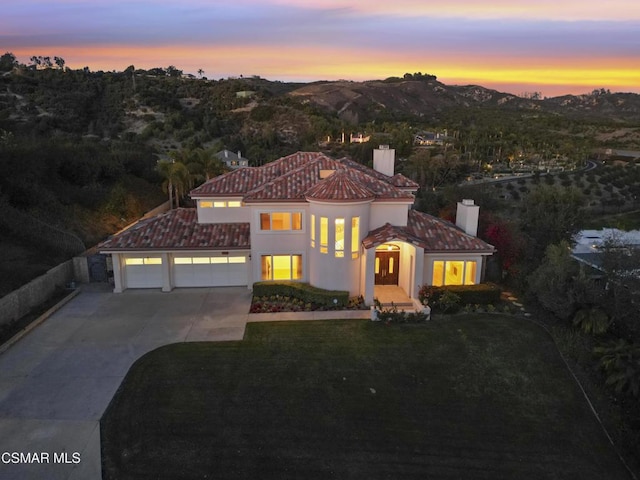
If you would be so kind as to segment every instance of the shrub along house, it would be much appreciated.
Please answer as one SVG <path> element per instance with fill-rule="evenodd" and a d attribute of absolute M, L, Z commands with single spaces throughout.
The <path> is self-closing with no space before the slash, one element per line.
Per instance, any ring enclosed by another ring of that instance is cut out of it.
<path fill-rule="evenodd" d="M 420 285 L 451 285 L 476 284 L 482 281 L 486 257 L 494 252 L 493 247 L 476 237 L 479 207 L 470 199 L 458 203 L 457 225 L 412 209 L 418 184 L 400 174 L 394 175 L 394 150 L 382 147 L 374 151 L 374 169 L 345 158 L 336 160 L 317 152 L 299 152 L 259 167 L 240 168 L 212 179 L 190 192 L 198 207 L 192 209 L 180 208 L 143 221 L 105 241 L 99 247 L 102 252 L 112 255 L 116 293 L 128 288 L 160 288 L 167 292 L 176 287 L 243 286 L 251 288 L 254 282 L 288 280 L 307 282 L 319 288 L 350 291 L 350 295 L 362 295 L 368 305 L 373 302 L 376 285 L 398 285 L 410 297 L 416 299 Z"/>

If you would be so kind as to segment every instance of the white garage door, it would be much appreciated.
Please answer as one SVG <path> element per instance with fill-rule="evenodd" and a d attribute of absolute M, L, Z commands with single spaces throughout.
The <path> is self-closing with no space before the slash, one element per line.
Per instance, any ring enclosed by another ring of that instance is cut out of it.
<path fill-rule="evenodd" d="M 197 287 L 220 286 L 247 286 L 247 261 L 246 256 L 222 256 L 212 257 L 206 256 L 180 257 L 176 256 L 173 260 L 174 266 L 173 271 L 175 287 Z"/>
<path fill-rule="evenodd" d="M 124 262 L 125 264 L 126 288 L 158 288 L 162 287 L 162 257 L 127 257 Z"/>

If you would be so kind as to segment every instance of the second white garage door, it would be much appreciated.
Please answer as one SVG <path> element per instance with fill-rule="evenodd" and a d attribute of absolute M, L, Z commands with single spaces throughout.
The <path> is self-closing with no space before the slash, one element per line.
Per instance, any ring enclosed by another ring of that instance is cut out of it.
<path fill-rule="evenodd" d="M 173 284 L 177 287 L 197 287 L 220 286 L 246 286 L 248 277 L 246 256 L 219 256 L 215 257 L 205 256 L 186 256 L 182 257 L 176 256 L 173 260 Z"/>

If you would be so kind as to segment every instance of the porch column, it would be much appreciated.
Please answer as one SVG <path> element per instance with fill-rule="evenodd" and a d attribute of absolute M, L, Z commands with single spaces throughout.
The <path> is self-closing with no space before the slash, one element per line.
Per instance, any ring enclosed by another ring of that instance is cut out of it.
<path fill-rule="evenodd" d="M 162 262 L 162 292 L 170 292 L 173 288 L 171 281 L 171 277 L 172 267 L 171 262 L 173 256 L 166 253 L 161 254 Z"/>
<path fill-rule="evenodd" d="M 365 291 L 364 298 L 365 304 L 370 306 L 373 305 L 374 298 L 375 274 L 375 264 L 376 248 L 370 248 L 365 250 L 365 257 L 366 255 L 365 264 Z"/>
<path fill-rule="evenodd" d="M 121 268 L 122 256 L 116 253 L 112 253 L 112 263 L 114 283 L 114 287 L 113 292 L 116 293 L 123 293 L 123 281 L 122 277 L 123 273 L 123 269 Z"/>
<path fill-rule="evenodd" d="M 424 283 L 424 265 L 425 263 L 424 248 L 415 246 L 415 262 L 414 273 L 413 292 L 410 292 L 410 297 L 418 300 L 418 293 L 420 288 Z"/>

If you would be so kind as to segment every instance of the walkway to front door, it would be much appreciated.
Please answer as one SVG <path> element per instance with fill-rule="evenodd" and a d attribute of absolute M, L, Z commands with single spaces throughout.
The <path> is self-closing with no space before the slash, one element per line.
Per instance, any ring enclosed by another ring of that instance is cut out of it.
<path fill-rule="evenodd" d="M 374 298 L 377 298 L 383 307 L 390 307 L 392 304 L 400 309 L 410 310 L 414 308 L 414 303 L 407 295 L 405 291 L 401 287 L 393 285 L 376 285 L 374 289 Z"/>
<path fill-rule="evenodd" d="M 376 251 L 375 266 L 375 285 L 398 285 L 399 257 L 401 252 L 397 251 Z"/>

